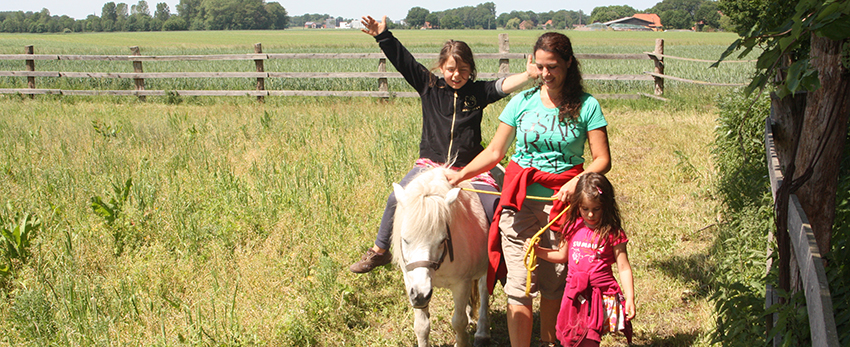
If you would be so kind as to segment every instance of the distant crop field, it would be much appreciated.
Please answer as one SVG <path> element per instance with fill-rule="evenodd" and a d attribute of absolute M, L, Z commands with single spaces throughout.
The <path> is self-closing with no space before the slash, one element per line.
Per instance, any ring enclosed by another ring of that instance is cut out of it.
<path fill-rule="evenodd" d="M 264 53 L 380 53 L 373 39 L 357 30 L 299 30 L 277 31 L 223 31 L 54 34 L 0 34 L 0 54 L 21 54 L 25 45 L 33 45 L 36 54 L 67 54 L 130 55 L 129 46 L 139 46 L 142 55 L 193 55 L 253 53 L 253 44 L 262 43 Z M 577 53 L 637 54 L 653 51 L 658 38 L 665 39 L 665 54 L 691 59 L 716 60 L 736 36 L 728 33 L 660 32 L 597 32 L 567 31 Z M 464 40 L 478 53 L 494 53 L 498 51 L 498 34 L 509 34 L 510 52 L 527 54 L 542 31 L 464 30 L 395 30 L 395 34 L 412 53 L 436 53 L 447 39 Z M 709 68 L 710 63 L 667 59 L 665 74 L 686 79 L 718 83 L 745 83 L 751 74 L 754 63 L 726 63 L 717 68 Z M 377 72 L 377 61 L 358 59 L 287 59 L 266 61 L 265 71 L 297 72 Z M 378 86 L 375 80 L 362 78 L 321 79 L 268 79 L 266 90 L 339 90 L 376 91 Z M 213 90 L 222 89 L 244 90 L 254 88 L 255 80 L 230 78 L 188 79 L 146 79 L 146 89 L 172 90 L 189 89 Z M 254 63 L 250 61 L 145 62 L 145 72 L 186 72 L 254 71 Z M 88 61 L 38 61 L 35 69 L 40 71 L 133 72 L 130 62 Z M 640 74 L 653 71 L 654 64 L 649 60 L 581 60 L 584 74 Z M 43 88 L 72 89 L 132 89 L 133 81 L 125 79 L 69 79 L 39 78 L 38 87 Z M 596 93 L 652 93 L 652 82 L 618 81 L 586 81 L 589 91 Z M 26 79 L 19 77 L 0 77 L 0 88 L 26 88 Z M 477 63 L 480 72 L 498 72 L 498 61 L 481 59 Z M 0 61 L 0 70 L 24 70 L 23 61 Z M 402 79 L 390 79 L 390 91 L 412 91 Z M 519 72 L 525 69 L 523 61 L 513 60 L 510 71 Z M 666 87 L 675 88 L 680 82 L 668 81 Z M 432 62 L 422 61 L 428 67 Z"/>

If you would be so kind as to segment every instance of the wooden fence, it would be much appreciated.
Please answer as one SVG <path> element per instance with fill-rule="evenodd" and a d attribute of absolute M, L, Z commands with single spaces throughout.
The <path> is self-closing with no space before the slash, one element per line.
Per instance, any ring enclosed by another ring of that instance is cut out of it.
<path fill-rule="evenodd" d="M 27 88 L 12 88 L 0 89 L 0 94 L 23 94 L 32 96 L 38 94 L 81 95 L 112 95 L 137 96 L 143 100 L 147 96 L 179 95 L 184 96 L 256 96 L 261 102 L 265 96 L 333 96 L 356 97 L 417 97 L 418 93 L 389 91 L 387 78 L 402 78 L 401 73 L 386 71 L 386 59 L 382 53 L 262 53 L 262 44 L 256 43 L 252 54 L 196 55 L 174 55 L 152 56 L 141 55 L 139 47 L 130 47 L 131 55 L 70 55 L 34 54 L 34 46 L 25 46 L 25 54 L 12 54 L 0 55 L 0 60 L 24 60 L 25 71 L 0 71 L 0 76 L 27 77 Z M 693 81 L 664 75 L 664 39 L 656 39 L 655 51 L 642 54 L 576 54 L 577 59 L 618 59 L 649 60 L 653 62 L 653 71 L 633 74 L 583 74 L 584 80 L 654 81 L 654 93 L 622 94 L 594 94 L 598 98 L 623 98 L 634 99 L 642 96 L 663 99 L 665 77 L 680 81 L 713 85 L 735 85 Z M 284 72 L 264 71 L 264 61 L 275 59 L 361 59 L 378 60 L 377 72 Z M 271 78 L 376 78 L 379 91 L 280 90 L 266 90 L 265 81 Z M 165 79 L 166 78 L 256 78 L 256 88 L 251 90 L 145 90 L 145 79 Z M 144 72 L 143 63 L 170 61 L 220 61 L 224 60 L 242 60 L 254 62 L 255 72 Z M 82 90 L 37 88 L 36 77 L 83 78 L 99 79 L 106 78 L 134 79 L 135 90 Z M 35 61 L 123 61 L 132 62 L 134 72 L 83 72 L 35 71 Z M 508 34 L 499 34 L 499 53 L 486 53 L 476 54 L 476 59 L 499 59 L 498 73 L 479 73 L 478 78 L 493 79 L 510 75 L 510 59 L 527 60 L 527 53 L 509 53 Z M 417 60 L 436 59 L 437 54 L 413 54 Z"/>
<path fill-rule="evenodd" d="M 835 347 L 839 346 L 831 296 L 822 258 L 809 222 L 796 195 L 791 194 L 789 199 L 788 218 L 788 232 L 791 245 L 792 259 L 796 258 L 796 262 L 805 295 L 810 328 L 812 346 L 819 347 Z M 771 116 L 766 119 L 765 139 L 766 153 L 772 193 L 775 201 L 777 192 L 783 181 L 783 176 L 778 156 L 775 148 Z M 772 286 L 768 286 L 766 293 L 766 309 L 778 303 L 778 298 Z M 781 338 L 776 338 L 773 342 L 774 347 L 781 345 Z M 768 318 L 768 331 L 772 326 L 772 318 Z M 769 272 L 772 264 L 768 263 L 767 268 Z M 767 236 L 772 240 L 774 235 Z"/>

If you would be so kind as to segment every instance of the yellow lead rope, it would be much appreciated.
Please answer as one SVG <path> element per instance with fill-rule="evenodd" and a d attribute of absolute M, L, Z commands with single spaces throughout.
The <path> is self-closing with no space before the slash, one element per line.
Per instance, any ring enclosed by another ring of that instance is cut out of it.
<path fill-rule="evenodd" d="M 555 218 L 542 228 L 530 239 L 531 243 L 528 249 L 525 250 L 523 261 L 527 270 L 527 275 L 525 292 L 525 296 L 528 297 L 530 293 L 532 273 L 537 268 L 537 258 L 534 246 L 540 241 L 540 235 L 548 229 L 568 211 L 572 207 L 568 205 L 565 209 L 560 212 Z M 496 192 L 466 188 L 461 188 L 464 190 L 479 193 L 494 195 L 500 195 L 500 193 Z M 557 198 L 550 197 L 526 196 L 526 199 L 549 201 L 553 201 Z"/>
<path fill-rule="evenodd" d="M 525 251 L 523 259 L 526 267 L 527 273 L 525 296 L 528 297 L 530 292 L 532 277 L 532 272 L 537 268 L 537 258 L 534 245 L 536 245 L 540 240 L 540 235 L 548 229 L 553 224 L 558 220 L 570 209 L 571 205 L 565 208 L 553 219 L 545 226 L 538 231 L 530 240 L 531 242 L 529 246 Z"/>

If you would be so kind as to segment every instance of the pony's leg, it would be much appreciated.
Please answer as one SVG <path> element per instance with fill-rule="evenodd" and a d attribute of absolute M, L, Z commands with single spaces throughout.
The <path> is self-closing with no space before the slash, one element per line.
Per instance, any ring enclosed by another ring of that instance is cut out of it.
<path fill-rule="evenodd" d="M 454 304 L 454 310 L 452 318 L 452 326 L 456 333 L 456 342 L 455 346 L 462 347 L 469 346 L 468 335 L 467 329 L 469 322 L 466 309 L 469 303 L 469 298 L 471 291 L 471 281 L 459 281 L 462 282 L 452 288 L 452 292 Z"/>
<path fill-rule="evenodd" d="M 477 328 L 474 339 L 474 346 L 484 346 L 490 344 L 490 332 L 489 309 L 489 294 L 487 286 L 486 274 L 478 280 L 478 287 L 480 303 L 478 310 L 478 321 Z"/>
<path fill-rule="evenodd" d="M 414 308 L 414 315 L 415 319 L 414 324 L 414 331 L 417 337 L 418 347 L 429 347 L 430 319 L 430 315 L 428 306 L 421 309 Z"/>

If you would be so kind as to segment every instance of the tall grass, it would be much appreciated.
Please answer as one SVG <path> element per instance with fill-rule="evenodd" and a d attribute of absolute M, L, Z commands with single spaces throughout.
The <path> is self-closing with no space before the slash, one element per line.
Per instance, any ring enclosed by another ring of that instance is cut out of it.
<path fill-rule="evenodd" d="M 34 100 L 9 95 L 0 97 L 0 195 L 10 214 L 26 211 L 40 218 L 42 226 L 32 241 L 32 256 L 13 276 L 0 279 L 0 345 L 193 345 L 396 346 L 413 344 L 412 319 L 399 270 L 387 266 L 362 276 L 346 270 L 372 242 L 391 182 L 399 181 L 417 155 L 421 111 L 418 99 L 396 99 L 385 102 L 364 98 L 269 98 L 261 105 L 252 97 L 184 98 L 178 102 L 141 102 L 131 97 L 69 97 L 37 96 Z M 729 89 L 683 86 L 669 91 L 670 104 L 651 100 L 602 100 L 602 106 L 609 123 L 613 169 L 609 174 L 616 187 L 626 227 L 637 290 L 636 343 L 656 346 L 709 345 L 708 332 L 714 327 L 708 298 L 716 268 L 709 252 L 717 234 L 716 167 L 709 153 L 714 130 L 714 99 Z M 242 42 L 264 41 L 264 51 L 282 50 L 310 36 L 297 32 L 248 32 L 245 40 L 233 40 L 223 32 L 220 46 L 197 32 L 200 49 L 231 50 Z M 452 37 L 478 42 L 481 31 L 432 32 L 404 31 L 397 34 L 415 50 L 433 52 L 441 39 Z M 432 306 L 432 342 L 452 344 L 448 291 L 437 291 Z M 497 289 L 491 308 L 494 345 L 508 345 L 503 293 Z M 648 47 L 653 41 L 640 36 L 587 36 L 576 33 L 576 42 L 605 51 L 600 38 L 639 51 L 650 49 L 616 39 L 628 38 Z M 130 191 L 112 223 L 92 207 L 93 197 L 111 205 L 123 197 L 124 188 Z M 508 100 L 503 100 L 485 109 L 484 138 L 489 139 L 497 127 L 497 116 Z M 317 50 L 354 46 L 376 49 L 375 42 L 361 33 L 358 40 L 352 38 Z M 85 35 L 22 35 L 15 40 L 44 39 L 83 40 Z M 540 32 L 510 34 L 513 48 L 530 43 Z M 152 51 L 171 49 L 167 37 L 150 41 Z M 478 52 L 495 47 L 495 32 L 484 32 L 492 46 L 472 47 Z M 120 43 L 107 42 L 100 50 L 124 50 Z M 623 340 L 605 339 L 603 346 L 622 345 Z M 59 51 L 78 43 L 61 41 Z"/>

